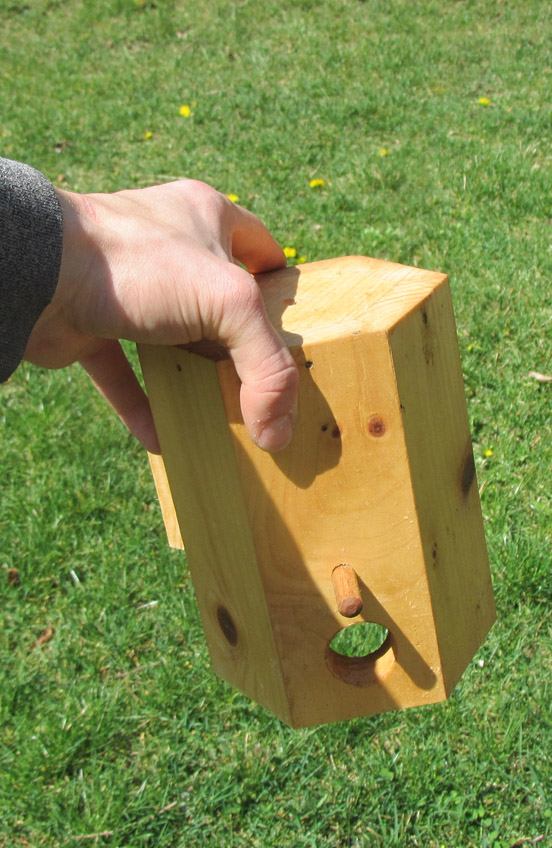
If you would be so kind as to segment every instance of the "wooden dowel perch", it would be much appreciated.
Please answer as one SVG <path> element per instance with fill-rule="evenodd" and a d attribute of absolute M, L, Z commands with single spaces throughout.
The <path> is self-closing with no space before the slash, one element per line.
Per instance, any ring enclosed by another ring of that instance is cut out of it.
<path fill-rule="evenodd" d="M 350 618 L 357 616 L 362 611 L 363 603 L 356 573 L 352 567 L 346 564 L 340 564 L 333 569 L 332 574 L 332 578 L 338 611 L 342 616 Z"/>

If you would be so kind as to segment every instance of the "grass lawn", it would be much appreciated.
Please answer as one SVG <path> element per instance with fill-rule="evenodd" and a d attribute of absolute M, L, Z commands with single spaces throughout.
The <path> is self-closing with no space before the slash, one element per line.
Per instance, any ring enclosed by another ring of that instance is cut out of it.
<path fill-rule="evenodd" d="M 33 163 L 60 187 L 106 191 L 187 176 L 205 179 L 261 216 L 283 244 L 310 260 L 359 253 L 445 271 L 451 276 L 477 467 L 498 608 L 498 622 L 447 704 L 294 732 L 213 676 L 183 554 L 168 550 L 146 458 L 76 367 L 55 374 L 24 365 L 0 391 L 2 466 L 0 493 L 0 847 L 222 848 L 502 848 L 552 844 L 552 387 L 530 373 L 552 374 L 552 134 L 551 7 L 539 0 L 452 0 L 419 4 L 404 0 L 204 0 L 0 0 L 0 154 Z"/>

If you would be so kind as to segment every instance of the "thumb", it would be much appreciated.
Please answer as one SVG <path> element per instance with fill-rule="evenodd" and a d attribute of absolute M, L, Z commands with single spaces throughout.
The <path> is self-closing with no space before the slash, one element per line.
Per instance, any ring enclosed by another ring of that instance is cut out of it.
<path fill-rule="evenodd" d="M 243 419 L 250 436 L 256 445 L 266 451 L 273 452 L 283 449 L 291 439 L 296 416 L 298 384 L 298 370 L 292 355 L 269 321 L 260 291 L 254 279 L 245 272 L 240 272 L 240 284 L 232 288 L 233 302 L 226 315 L 230 329 L 228 335 L 221 333 L 232 358 L 241 381 L 240 402 Z"/>

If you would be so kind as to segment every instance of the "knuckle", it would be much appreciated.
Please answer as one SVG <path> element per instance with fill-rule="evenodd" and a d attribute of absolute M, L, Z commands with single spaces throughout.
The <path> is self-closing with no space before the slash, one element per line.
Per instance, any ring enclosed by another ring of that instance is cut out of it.
<path fill-rule="evenodd" d="M 235 266 L 229 266 L 230 273 L 228 286 L 226 288 L 226 296 L 243 314 L 247 316 L 253 313 L 257 314 L 264 311 L 264 302 L 259 288 L 254 278 L 246 272 Z"/>
<path fill-rule="evenodd" d="M 190 179 L 186 179 L 179 181 L 184 192 L 189 196 L 189 200 L 200 209 L 207 213 L 215 214 L 219 215 L 232 206 L 231 202 L 226 196 L 210 185 L 202 181 Z"/>
<path fill-rule="evenodd" d="M 280 393 L 285 391 L 294 390 L 298 384 L 298 373 L 294 363 L 285 356 L 285 352 L 275 354 L 264 362 L 266 370 L 264 374 L 256 383 L 256 388 L 259 393 Z"/>

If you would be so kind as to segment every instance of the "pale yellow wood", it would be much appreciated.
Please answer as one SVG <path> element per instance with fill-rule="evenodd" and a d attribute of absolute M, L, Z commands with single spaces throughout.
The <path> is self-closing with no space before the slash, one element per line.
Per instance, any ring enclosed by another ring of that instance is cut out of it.
<path fill-rule="evenodd" d="M 187 557 L 214 669 L 218 674 L 287 721 L 290 717 L 281 671 L 245 508 L 214 363 L 178 348 L 140 345 L 139 352 L 175 507 L 186 548 Z M 232 639 L 232 624 L 237 637 Z"/>
<path fill-rule="evenodd" d="M 300 372 L 299 421 L 290 447 L 273 457 L 256 449 L 247 436 L 239 408 L 239 381 L 230 360 L 214 363 L 183 350 L 142 347 L 140 353 L 175 505 L 215 667 L 220 674 L 294 726 L 310 725 L 444 699 L 466 666 L 492 622 L 494 611 L 477 489 L 470 475 L 470 442 L 448 282 L 444 275 L 361 257 L 346 257 L 259 276 L 269 316 L 292 351 Z M 376 654 L 351 660 L 334 653 L 329 644 L 342 627 L 372 621 L 387 627 L 390 637 Z M 332 577 L 334 567 L 347 562 L 358 577 L 364 607 L 353 620 L 339 614 Z"/>
<path fill-rule="evenodd" d="M 184 545 L 181 534 L 163 459 L 160 455 L 149 453 L 148 455 L 151 468 L 161 509 L 168 541 L 169 545 L 176 549 L 184 549 Z"/>
<path fill-rule="evenodd" d="M 224 364 L 221 386 L 232 425 L 237 459 L 247 510 L 292 710 L 293 723 L 301 727 L 445 698 L 431 601 L 391 357 L 385 333 L 379 331 L 306 346 L 296 352 L 301 377 L 299 419 L 291 445 L 275 457 L 256 450 L 239 418 L 237 385 L 232 383 L 230 363 Z M 384 667 L 381 675 L 367 667 L 368 683 L 357 687 L 337 678 L 328 663 L 327 646 L 342 627 L 363 621 L 384 625 L 392 635 L 398 661 Z M 334 566 L 344 561 L 353 567 L 363 588 L 363 611 L 353 621 L 339 616 L 331 577 Z M 370 436 L 369 427 L 375 416 L 385 424 L 384 436 Z"/>
<path fill-rule="evenodd" d="M 443 279 L 443 274 L 361 256 L 351 256 L 335 260 L 325 260 L 258 275 L 269 317 L 291 349 L 305 343 L 328 342 L 362 330 L 367 331 L 385 330 L 399 320 L 425 296 L 430 294 Z"/>
<path fill-rule="evenodd" d="M 444 285 L 414 313 L 409 314 L 393 329 L 390 338 L 402 410 L 419 523 L 424 545 L 444 679 L 447 693 L 451 691 L 487 633 L 495 617 L 495 610 L 463 384 L 453 311 L 449 287 Z"/>

